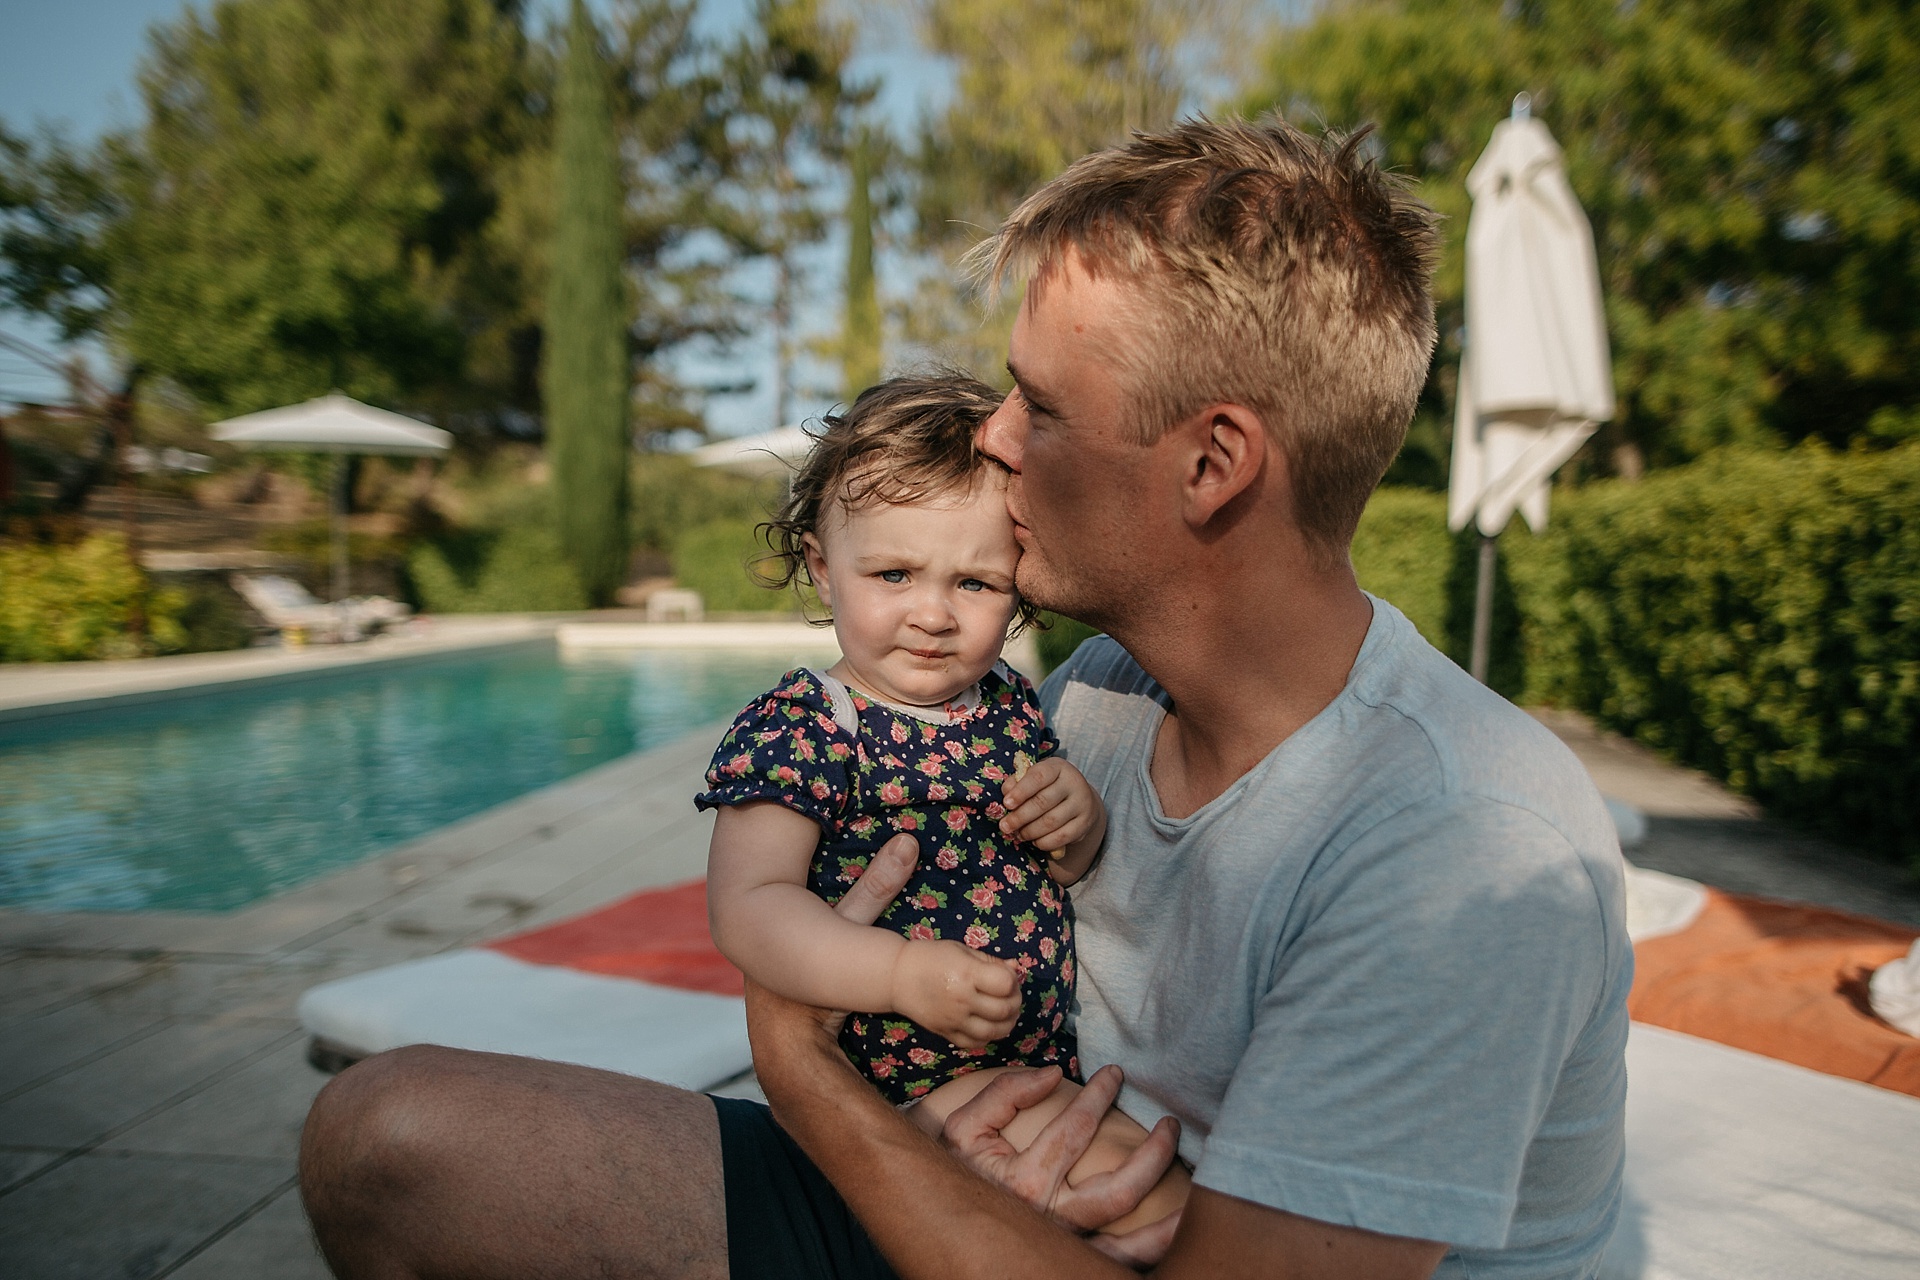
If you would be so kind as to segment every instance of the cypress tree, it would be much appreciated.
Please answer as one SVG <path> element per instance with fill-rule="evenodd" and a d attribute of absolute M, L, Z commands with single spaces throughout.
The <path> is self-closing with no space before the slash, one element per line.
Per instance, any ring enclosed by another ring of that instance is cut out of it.
<path fill-rule="evenodd" d="M 594 604 L 608 604 L 626 575 L 630 373 L 625 289 L 623 283 L 623 190 L 609 102 L 608 72 L 601 55 L 598 30 L 580 0 L 572 0 L 567 48 L 558 86 L 555 152 L 557 201 L 550 266 L 543 351 L 543 388 L 547 445 L 561 546 Z"/>
<path fill-rule="evenodd" d="M 881 367 L 881 320 L 876 289 L 873 220 L 870 193 L 871 138 L 863 129 L 856 141 L 851 153 L 851 186 L 847 210 L 849 237 L 843 329 L 843 366 L 844 396 L 849 402 L 863 389 L 879 379 Z"/>

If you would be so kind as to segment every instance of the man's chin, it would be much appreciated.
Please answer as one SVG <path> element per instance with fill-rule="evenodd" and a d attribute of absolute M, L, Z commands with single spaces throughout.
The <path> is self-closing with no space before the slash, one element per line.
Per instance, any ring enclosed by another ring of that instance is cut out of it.
<path fill-rule="evenodd" d="M 1044 566 L 1032 551 L 1024 551 L 1015 568 L 1015 585 L 1022 599 L 1037 608 L 1072 618 L 1080 618 L 1081 612 L 1071 591 L 1064 590 L 1056 575 L 1047 574 Z"/>

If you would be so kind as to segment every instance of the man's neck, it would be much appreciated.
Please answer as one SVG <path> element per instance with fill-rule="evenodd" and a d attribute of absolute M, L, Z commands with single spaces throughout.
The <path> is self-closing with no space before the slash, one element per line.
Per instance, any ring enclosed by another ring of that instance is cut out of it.
<path fill-rule="evenodd" d="M 1155 746 L 1151 772 L 1163 811 L 1173 818 L 1187 816 L 1217 797 L 1329 704 L 1342 691 L 1372 621 L 1372 607 L 1345 566 L 1334 572 L 1276 576 L 1263 582 L 1235 574 L 1236 592 L 1207 590 L 1210 575 L 1183 601 L 1165 602 L 1116 637 L 1175 703 Z"/>

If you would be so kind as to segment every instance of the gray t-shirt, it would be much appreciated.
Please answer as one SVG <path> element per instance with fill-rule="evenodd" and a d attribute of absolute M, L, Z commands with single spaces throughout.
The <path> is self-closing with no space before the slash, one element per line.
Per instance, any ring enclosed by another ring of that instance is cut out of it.
<path fill-rule="evenodd" d="M 1452 1244 L 1439 1277 L 1584 1277 L 1593 1274 L 1617 1216 L 1623 1155 L 1624 1052 L 1632 955 L 1624 926 L 1623 866 L 1612 824 L 1584 769 L 1550 733 L 1438 654 L 1393 606 L 1374 599 L 1374 619 L 1342 694 L 1219 797 L 1186 819 L 1166 818 L 1149 779 L 1150 755 L 1169 697 L 1110 639 L 1091 641 L 1046 682 L 1041 699 L 1066 753 L 1101 793 L 1112 815 L 1105 857 L 1073 892 L 1080 973 L 1075 1013 L 1083 1071 L 1118 1062 L 1128 1077 L 1120 1105 L 1143 1124 L 1175 1114 L 1200 1185 L 1319 1220 Z"/>

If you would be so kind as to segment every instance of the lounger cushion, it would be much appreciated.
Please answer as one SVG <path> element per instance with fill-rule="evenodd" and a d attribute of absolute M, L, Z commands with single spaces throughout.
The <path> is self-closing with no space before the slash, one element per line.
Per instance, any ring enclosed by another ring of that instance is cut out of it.
<path fill-rule="evenodd" d="M 582 916 L 468 949 L 387 967 L 312 988 L 299 1001 L 299 1015 L 307 1031 L 330 1049 L 352 1058 L 406 1045 L 430 1044 L 542 1058 L 622 1072 L 693 1089 L 709 1088 L 751 1068 L 740 975 L 714 948 L 708 933 L 704 881 L 643 892 Z"/>

